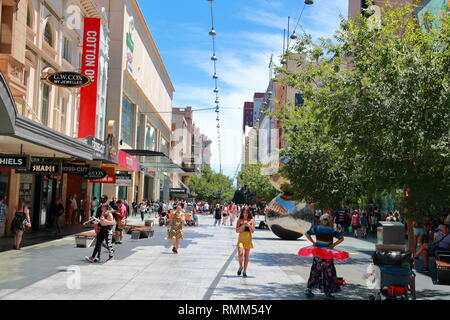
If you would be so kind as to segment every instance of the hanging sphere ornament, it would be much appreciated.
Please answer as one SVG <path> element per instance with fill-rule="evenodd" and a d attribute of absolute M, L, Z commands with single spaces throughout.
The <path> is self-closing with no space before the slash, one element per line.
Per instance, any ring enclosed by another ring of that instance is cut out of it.
<path fill-rule="evenodd" d="M 298 37 L 295 31 L 294 31 L 292 35 L 291 34 L 290 39 L 294 40 L 298 39 Z"/>
<path fill-rule="evenodd" d="M 219 78 L 217 74 L 216 73 L 213 75 L 213 79 L 218 79 Z"/>
<path fill-rule="evenodd" d="M 216 36 L 217 34 L 214 28 L 213 27 L 209 33 L 210 36 Z"/>
<path fill-rule="evenodd" d="M 213 55 L 211 58 L 212 61 L 217 61 L 218 60 L 217 56 Z"/>
<path fill-rule="evenodd" d="M 283 65 L 287 64 L 287 61 L 284 57 L 281 61 L 282 66 Z"/>
<path fill-rule="evenodd" d="M 313 0 L 305 0 L 305 4 L 307 5 L 311 5 L 315 3 L 314 2 Z"/>
<path fill-rule="evenodd" d="M 270 97 L 273 95 L 272 91 L 270 91 L 266 94 Z"/>
<path fill-rule="evenodd" d="M 219 91 L 220 90 L 216 88 L 215 90 L 214 88 L 214 93 L 218 93 Z"/>
<path fill-rule="evenodd" d="M 218 104 L 221 102 L 219 100 L 215 100 L 215 103 Z"/>

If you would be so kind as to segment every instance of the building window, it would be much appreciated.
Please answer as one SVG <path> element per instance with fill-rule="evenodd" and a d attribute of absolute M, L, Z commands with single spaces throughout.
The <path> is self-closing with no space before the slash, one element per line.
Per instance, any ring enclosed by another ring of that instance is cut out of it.
<path fill-rule="evenodd" d="M 155 129 L 149 124 L 147 124 L 146 129 L 146 137 L 145 148 L 146 150 L 155 151 Z"/>
<path fill-rule="evenodd" d="M 27 11 L 27 26 L 30 28 L 32 28 L 32 9 L 30 5 L 31 4 L 28 4 Z"/>
<path fill-rule="evenodd" d="M 44 34 L 44 38 L 45 42 L 47 42 L 52 48 L 53 46 L 53 31 L 51 26 L 49 22 L 48 21 L 45 27 Z"/>
<path fill-rule="evenodd" d="M 161 144 L 160 151 L 161 152 L 168 156 L 169 154 L 169 144 L 166 140 L 162 138 L 161 140 Z"/>
<path fill-rule="evenodd" d="M 300 106 L 304 105 L 304 102 L 303 95 L 299 93 L 295 94 L 295 106 Z"/>
<path fill-rule="evenodd" d="M 43 86 L 42 109 L 41 112 L 41 120 L 44 125 L 47 126 L 48 122 L 49 101 L 50 92 L 50 88 L 49 85 L 45 84 Z"/>
<path fill-rule="evenodd" d="M 64 36 L 63 51 L 63 58 L 70 63 L 72 63 L 71 58 L 72 60 L 72 50 L 71 41 L 65 37 Z"/>
<path fill-rule="evenodd" d="M 122 142 L 130 146 L 132 146 L 133 139 L 132 135 L 134 126 L 133 115 L 133 105 L 125 96 L 123 98 L 122 109 L 121 134 L 121 138 Z"/>
<path fill-rule="evenodd" d="M 65 134 L 66 132 L 66 117 L 67 103 L 65 98 L 62 98 L 61 108 L 60 119 L 60 131 Z"/>

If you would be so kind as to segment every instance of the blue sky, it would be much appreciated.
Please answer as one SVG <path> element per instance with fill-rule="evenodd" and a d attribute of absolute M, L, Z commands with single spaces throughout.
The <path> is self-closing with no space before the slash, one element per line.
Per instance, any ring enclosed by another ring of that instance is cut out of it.
<path fill-rule="evenodd" d="M 265 92 L 269 81 L 269 63 L 272 53 L 277 59 L 283 51 L 283 29 L 287 27 L 287 17 L 291 15 L 291 29 L 295 25 L 303 7 L 304 0 L 214 0 L 216 39 L 216 54 L 218 58 L 218 70 L 221 107 L 222 145 L 222 161 L 224 174 L 233 177 L 240 162 L 242 151 L 242 109 L 245 101 L 252 101 L 254 92 Z M 195 109 L 215 107 L 214 82 L 212 78 L 213 71 L 212 54 L 212 41 L 208 33 L 211 27 L 209 0 L 173 0 L 169 1 L 149 0 L 138 0 L 176 90 L 173 107 L 191 106 Z M 331 37 L 339 25 L 339 15 L 347 16 L 348 8 L 348 0 L 315 0 L 313 6 L 306 6 L 300 22 L 305 30 L 314 37 Z M 214 170 L 219 171 L 217 140 L 216 113 L 212 110 L 194 113 L 194 121 L 213 142 L 212 151 L 213 155 L 212 164 Z M 302 32 L 299 26 L 296 33 Z"/>

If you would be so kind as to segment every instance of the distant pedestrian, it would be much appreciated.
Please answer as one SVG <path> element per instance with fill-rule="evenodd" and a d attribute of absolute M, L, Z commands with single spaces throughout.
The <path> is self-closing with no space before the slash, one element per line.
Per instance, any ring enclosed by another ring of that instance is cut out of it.
<path fill-rule="evenodd" d="M 236 231 L 239 235 L 237 244 L 239 261 L 240 266 L 237 273 L 239 277 L 243 271 L 243 277 L 247 277 L 247 267 L 248 269 L 250 251 L 253 247 L 252 239 L 252 235 L 255 229 L 255 222 L 249 208 L 244 208 L 240 216 L 236 226 Z"/>
<path fill-rule="evenodd" d="M 217 204 L 215 209 L 214 211 L 214 215 L 215 221 L 214 226 L 218 225 L 220 227 L 222 216 L 222 210 L 219 204 Z"/>
<path fill-rule="evenodd" d="M 94 197 L 90 204 L 90 209 L 91 215 L 90 215 L 91 217 L 94 216 L 97 209 L 99 205 L 99 202 L 97 197 Z"/>
<path fill-rule="evenodd" d="M 362 238 L 365 239 L 367 238 L 368 220 L 367 214 L 368 213 L 364 212 L 360 219 L 361 224 L 361 228 Z"/>
<path fill-rule="evenodd" d="M 0 237 L 1 239 L 4 235 L 6 230 L 6 219 L 8 212 L 8 207 L 6 203 L 6 199 L 4 196 L 0 196 Z"/>
<path fill-rule="evenodd" d="M 232 226 L 234 225 L 234 221 L 236 217 L 237 209 L 236 205 L 232 202 L 229 207 L 230 222 L 230 226 Z"/>
<path fill-rule="evenodd" d="M 62 204 L 60 199 L 56 199 L 54 203 L 50 209 L 50 215 L 53 220 L 53 222 L 55 229 L 55 233 L 57 237 L 61 237 L 61 217 L 64 213 L 65 209 L 63 205 Z"/>
<path fill-rule="evenodd" d="M 123 236 L 123 231 L 126 225 L 126 220 L 127 210 L 125 205 L 122 200 L 118 200 L 116 203 L 116 207 L 114 208 L 116 211 L 116 222 L 115 235 L 115 239 L 117 244 L 122 244 Z"/>
<path fill-rule="evenodd" d="M 140 213 L 142 222 L 143 222 L 145 218 L 145 214 L 147 210 L 147 205 L 145 201 L 145 199 L 142 203 L 141 201 L 139 208 L 140 208 Z"/>
<path fill-rule="evenodd" d="M 351 226 L 353 230 L 354 236 L 356 238 L 358 238 L 358 230 L 361 226 L 360 216 L 358 212 L 358 211 L 355 210 L 352 215 L 351 220 Z"/>
<path fill-rule="evenodd" d="M 183 226 L 185 222 L 185 214 L 180 205 L 176 207 L 176 208 L 171 216 L 169 220 L 169 227 L 168 238 L 172 241 L 173 245 L 172 249 L 173 253 L 178 254 L 178 250 L 180 245 L 180 242 L 183 238 Z"/>
<path fill-rule="evenodd" d="M 71 217 L 71 224 L 77 224 L 80 222 L 79 219 L 79 210 L 77 200 L 77 196 L 75 193 L 72 197 L 71 204 L 72 205 L 71 207 L 73 210 Z"/>
<path fill-rule="evenodd" d="M 29 212 L 28 203 L 21 199 L 18 204 L 18 205 L 15 209 L 14 214 L 14 218 L 11 227 L 14 234 L 14 241 L 13 248 L 16 250 L 20 250 L 20 246 L 22 241 L 23 234 L 26 228 L 32 228 Z"/>
<path fill-rule="evenodd" d="M 223 205 L 222 210 L 222 216 L 223 218 L 222 225 L 224 225 L 225 227 L 229 213 L 228 211 L 228 207 L 225 203 L 225 205 Z"/>

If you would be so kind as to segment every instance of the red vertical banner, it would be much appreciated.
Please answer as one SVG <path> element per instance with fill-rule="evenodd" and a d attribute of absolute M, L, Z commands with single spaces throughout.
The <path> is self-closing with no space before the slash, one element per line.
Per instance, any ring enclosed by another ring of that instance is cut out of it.
<path fill-rule="evenodd" d="M 84 18 L 83 46 L 81 73 L 90 77 L 92 81 L 90 85 L 81 88 L 80 95 L 80 108 L 79 119 L 78 138 L 82 139 L 91 136 L 95 137 L 96 125 L 97 101 L 98 80 L 100 45 L 101 19 L 97 18 Z"/>

